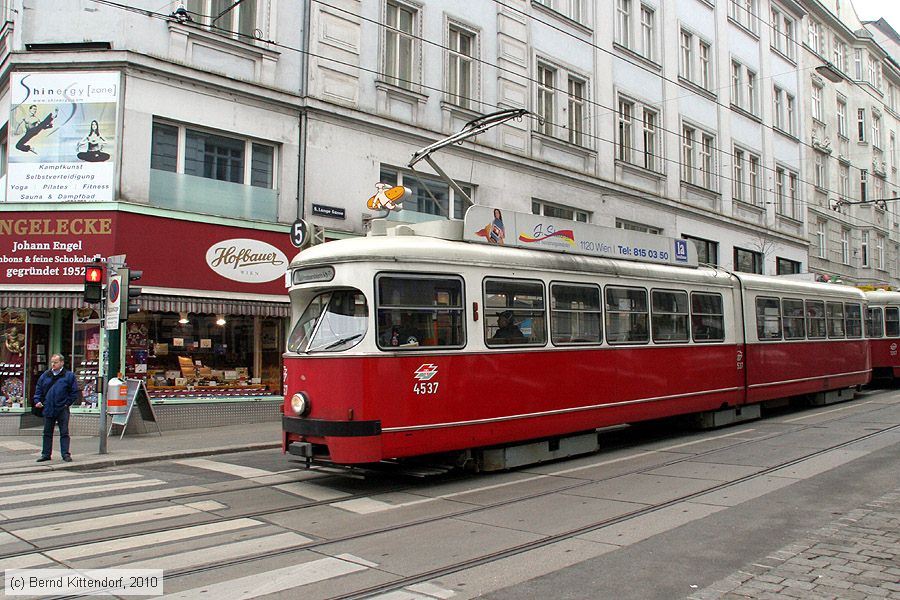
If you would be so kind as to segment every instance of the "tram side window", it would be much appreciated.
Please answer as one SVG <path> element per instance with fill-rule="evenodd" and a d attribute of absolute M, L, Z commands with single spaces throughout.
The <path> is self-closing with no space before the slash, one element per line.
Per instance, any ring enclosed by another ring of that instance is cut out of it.
<path fill-rule="evenodd" d="M 506 345 L 545 345 L 547 337 L 545 319 L 545 304 L 543 283 L 538 281 L 499 279 L 485 279 L 484 284 L 484 332 L 486 346 L 495 347 Z"/>
<path fill-rule="evenodd" d="M 759 340 L 765 340 L 782 339 L 781 323 L 780 304 L 778 298 L 769 298 L 761 297 L 756 299 L 757 336 Z"/>
<path fill-rule="evenodd" d="M 805 302 L 807 321 L 807 334 L 810 339 L 822 339 L 826 337 L 827 325 L 826 327 L 825 304 L 823 301 L 812 301 L 808 300 Z"/>
<path fill-rule="evenodd" d="M 827 333 L 829 338 L 845 338 L 845 330 L 843 304 L 838 302 L 828 302 L 826 305 Z"/>
<path fill-rule="evenodd" d="M 681 291 L 653 290 L 651 294 L 651 319 L 652 337 L 654 342 L 668 343 L 677 342 L 687 342 L 689 338 L 688 326 L 689 320 L 688 292 Z"/>
<path fill-rule="evenodd" d="M 782 299 L 783 326 L 784 336 L 785 339 L 805 339 L 804 310 L 803 301 L 798 299 Z"/>
<path fill-rule="evenodd" d="M 862 313 L 860 304 L 855 304 L 847 303 L 844 305 L 845 323 L 845 329 L 848 338 L 858 338 L 862 337 Z"/>
<path fill-rule="evenodd" d="M 887 307 L 884 309 L 885 329 L 885 336 L 888 337 L 895 338 L 900 337 L 900 310 L 896 307 Z"/>
<path fill-rule="evenodd" d="M 866 337 L 871 338 L 879 338 L 884 336 L 884 326 L 882 309 L 880 307 L 866 308 L 866 322 L 865 320 Z"/>
<path fill-rule="evenodd" d="M 550 287 L 551 317 L 551 341 L 557 345 L 580 344 L 584 343 L 599 344 L 602 338 L 602 310 L 600 298 L 600 287 L 591 285 L 552 283 Z"/>
<path fill-rule="evenodd" d="M 376 283 L 377 295 L 377 346 L 384 350 L 432 349 L 464 346 L 465 340 L 462 278 L 452 277 L 397 275 L 382 274 L 378 276 Z"/>
<path fill-rule="evenodd" d="M 725 337 L 723 300 L 721 294 L 693 292 L 691 296 L 691 322 L 692 334 L 694 341 L 722 341 Z"/>
<path fill-rule="evenodd" d="M 647 291 L 639 288 L 624 288 L 607 286 L 605 291 L 606 303 L 606 319 L 607 339 L 608 343 L 645 343 L 649 341 L 648 320 L 648 304 Z"/>

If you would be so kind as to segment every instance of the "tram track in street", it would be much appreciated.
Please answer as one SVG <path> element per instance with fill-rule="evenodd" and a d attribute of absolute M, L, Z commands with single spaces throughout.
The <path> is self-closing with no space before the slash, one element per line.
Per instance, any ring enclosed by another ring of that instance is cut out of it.
<path fill-rule="evenodd" d="M 900 429 L 900 424 L 874 430 L 847 440 L 762 469 L 756 472 L 610 518 L 605 519 L 526 543 L 375 586 L 336 597 L 344 599 L 366 598 L 426 581 L 512 556 L 643 516 L 693 498 L 766 476 L 778 470 L 795 465 L 868 439 Z M 584 486 L 602 483 L 606 478 L 589 480 L 579 479 L 571 484 L 486 504 L 468 507 L 461 510 L 384 527 L 326 539 L 320 539 L 279 549 L 197 567 L 167 571 L 166 578 L 190 576 L 277 557 L 300 551 L 315 551 L 323 546 L 362 540 L 369 537 L 474 514 L 479 512 L 515 504 L 558 493 L 570 492 Z M 615 473 L 612 477 L 637 474 L 687 461 L 695 461 L 709 454 L 737 448 L 743 445 L 771 440 L 845 418 L 845 413 L 830 419 L 751 439 L 744 439 L 731 444 L 652 465 Z M 336 500 L 325 500 L 243 513 L 227 519 L 263 517 L 330 504 Z M 4 558 L 32 552 L 48 552 L 71 545 L 56 545 L 8 555 L 0 556 Z M 414 490 L 416 486 L 397 486 L 376 493 L 402 492 Z M 180 527 L 163 527 L 133 535 L 170 531 Z M 342 497 L 340 501 L 364 498 L 373 495 L 369 493 Z M 122 539 L 121 535 L 78 543 L 97 543 L 105 540 Z M 568 477 L 568 475 L 547 474 L 534 476 L 540 478 Z M 423 502 L 440 500 L 443 496 L 423 497 Z M 452 495 L 464 495 L 478 490 L 466 490 Z M 603 466 L 599 463 L 595 465 L 582 465 L 584 469 Z M 616 461 L 625 461 L 635 457 L 624 456 Z M 520 480 L 508 483 L 512 485 L 524 482 Z M 666 449 L 648 451 L 663 453 Z M 861 413 L 857 412 L 852 415 L 857 418 Z"/>

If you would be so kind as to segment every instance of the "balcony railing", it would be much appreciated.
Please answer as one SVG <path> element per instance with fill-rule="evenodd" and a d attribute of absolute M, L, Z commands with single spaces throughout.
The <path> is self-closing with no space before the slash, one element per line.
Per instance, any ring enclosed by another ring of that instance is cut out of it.
<path fill-rule="evenodd" d="M 150 169 L 150 203 L 155 206 L 189 212 L 273 222 L 277 220 L 277 194 L 276 190 L 153 169 Z"/>

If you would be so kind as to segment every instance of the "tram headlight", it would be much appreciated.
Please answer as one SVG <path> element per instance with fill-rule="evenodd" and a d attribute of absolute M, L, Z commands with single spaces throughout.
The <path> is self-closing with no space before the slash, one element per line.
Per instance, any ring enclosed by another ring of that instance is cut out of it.
<path fill-rule="evenodd" d="M 292 395 L 290 402 L 293 412 L 298 416 L 304 416 L 308 414 L 311 406 L 308 396 L 303 392 L 299 392 Z"/>

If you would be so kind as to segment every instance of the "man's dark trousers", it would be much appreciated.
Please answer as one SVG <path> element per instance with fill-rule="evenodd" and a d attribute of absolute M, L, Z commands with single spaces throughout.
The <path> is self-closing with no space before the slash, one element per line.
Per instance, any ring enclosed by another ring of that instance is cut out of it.
<path fill-rule="evenodd" d="M 51 457 L 53 444 L 54 428 L 58 425 L 60 433 L 60 448 L 62 456 L 66 458 L 70 453 L 69 418 L 69 410 L 67 407 L 60 410 L 58 414 L 52 417 L 45 416 L 44 419 L 42 457 Z"/>

